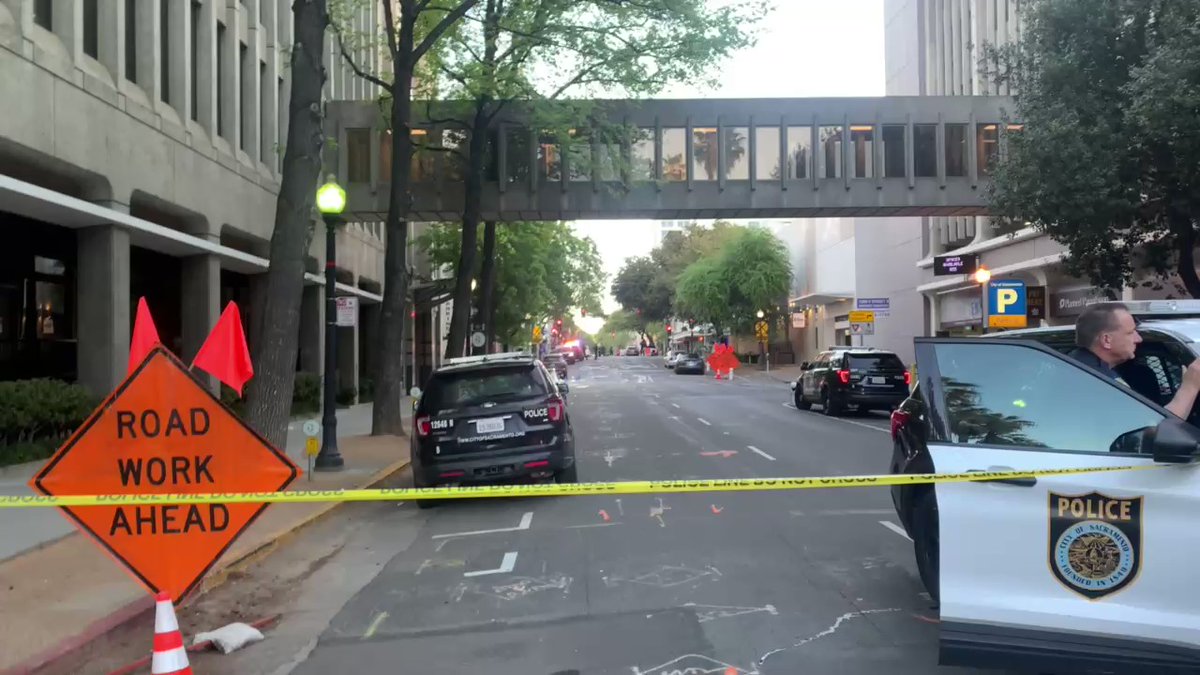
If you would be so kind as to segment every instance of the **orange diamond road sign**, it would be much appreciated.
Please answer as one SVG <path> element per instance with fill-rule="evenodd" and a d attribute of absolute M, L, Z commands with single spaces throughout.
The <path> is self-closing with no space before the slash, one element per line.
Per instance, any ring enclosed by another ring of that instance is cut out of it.
<path fill-rule="evenodd" d="M 293 462 L 233 415 L 167 350 L 159 345 L 86 421 L 31 481 L 32 488 L 46 495 L 197 493 L 275 491 L 284 490 L 301 472 Z M 216 560 L 268 505 L 261 503 L 240 504 L 142 505 L 63 507 L 63 511 L 131 571 L 152 592 L 166 591 L 177 603 L 191 592 Z"/>

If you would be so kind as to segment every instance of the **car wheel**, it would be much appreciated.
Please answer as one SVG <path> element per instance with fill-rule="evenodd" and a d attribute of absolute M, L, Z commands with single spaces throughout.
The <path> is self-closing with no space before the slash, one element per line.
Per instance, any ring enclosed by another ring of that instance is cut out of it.
<path fill-rule="evenodd" d="M 812 403 L 804 399 L 802 392 L 798 388 L 794 393 L 794 404 L 797 409 L 806 411 L 811 409 Z"/>
<path fill-rule="evenodd" d="M 822 403 L 823 413 L 828 416 L 837 416 L 841 414 L 841 406 L 833 400 L 833 399 L 827 387 L 822 390 Z"/>
<path fill-rule="evenodd" d="M 558 472 L 555 476 L 556 482 L 562 484 L 573 484 L 578 482 L 577 467 L 577 463 L 573 463 L 570 467 Z"/>
<path fill-rule="evenodd" d="M 416 499 L 416 503 L 419 509 L 427 509 L 432 508 L 437 505 L 440 500 L 420 499 Z M 426 488 L 434 486 L 424 484 L 420 481 L 419 481 L 414 474 L 413 484 L 414 483 L 413 487 L 419 489 Z"/>
<path fill-rule="evenodd" d="M 931 488 L 922 492 L 916 499 L 911 520 L 916 562 L 921 580 L 927 591 L 935 603 L 939 601 L 940 585 L 940 538 L 938 512 L 935 493 Z"/>

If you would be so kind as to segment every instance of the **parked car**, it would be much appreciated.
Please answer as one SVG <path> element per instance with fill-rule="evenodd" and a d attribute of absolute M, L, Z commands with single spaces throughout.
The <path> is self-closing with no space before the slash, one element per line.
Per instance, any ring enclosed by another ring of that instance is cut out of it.
<path fill-rule="evenodd" d="M 671 350 L 673 351 L 668 351 L 664 359 L 664 366 L 667 368 L 674 368 L 678 360 L 683 354 L 682 352 Z"/>
<path fill-rule="evenodd" d="M 879 410 L 893 410 L 907 398 L 911 381 L 911 374 L 894 352 L 862 347 L 835 347 L 820 354 L 815 361 L 802 363 L 800 376 L 791 385 L 795 407 L 801 410 L 808 410 L 815 404 L 820 405 L 825 415 L 839 416 L 848 406 L 854 406 L 858 411 Z"/>
<path fill-rule="evenodd" d="M 544 356 L 540 359 L 547 369 L 556 374 L 559 379 L 566 380 L 568 376 L 568 363 L 564 354 L 557 352 L 553 352 Z"/>
<path fill-rule="evenodd" d="M 691 373 L 703 375 L 706 371 L 706 363 L 698 353 L 692 352 L 681 357 L 676 360 L 674 369 L 677 374 Z"/>
<path fill-rule="evenodd" d="M 639 348 L 635 346 L 628 346 L 625 350 L 625 356 L 635 356 L 639 355 Z"/>
<path fill-rule="evenodd" d="M 555 479 L 568 484 L 578 481 L 573 430 L 564 395 L 570 390 L 538 360 L 526 353 L 517 352 L 451 359 L 431 376 L 424 391 L 414 388 L 411 395 L 417 400 L 410 449 L 414 485 L 419 488 L 474 482 L 509 482 L 524 479 Z M 432 499 L 418 502 L 423 509 L 431 505 Z"/>

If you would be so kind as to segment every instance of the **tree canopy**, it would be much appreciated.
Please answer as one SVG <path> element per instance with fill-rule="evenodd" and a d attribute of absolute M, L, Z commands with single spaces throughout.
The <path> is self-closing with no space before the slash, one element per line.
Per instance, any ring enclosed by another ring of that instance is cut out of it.
<path fill-rule="evenodd" d="M 496 237 L 496 337 L 502 341 L 517 344 L 526 342 L 533 323 L 562 318 L 566 328 L 573 308 L 581 308 L 593 314 L 600 312 L 600 296 L 604 281 L 600 256 L 592 239 L 577 237 L 567 224 L 559 222 L 538 222 L 534 223 L 508 223 L 498 226 Z M 432 226 L 418 241 L 427 252 L 434 267 L 446 267 L 457 275 L 462 226 L 457 223 L 440 223 Z"/>
<path fill-rule="evenodd" d="M 995 165 L 991 198 L 994 209 L 1013 226 L 1029 222 L 1068 247 L 1067 270 L 1104 288 L 1118 289 L 1134 282 L 1142 268 L 1155 277 L 1143 284 L 1154 285 L 1176 280 L 1189 295 L 1200 298 L 1200 279 L 1195 270 L 1196 216 L 1200 211 L 1200 40 L 1200 3 L 1186 0 L 1036 0 L 1023 5 L 1024 26 L 1020 43 L 988 50 L 989 68 L 997 79 L 1014 83 L 1021 131 L 1009 133 L 1005 154 Z"/>
<path fill-rule="evenodd" d="M 741 228 L 730 236 L 715 255 L 705 255 L 689 265 L 678 277 L 675 306 L 677 311 L 699 321 L 729 327 L 736 331 L 748 329 L 754 323 L 758 310 L 772 311 L 785 298 L 791 283 L 791 269 L 785 245 L 769 231 L 756 228 Z"/>

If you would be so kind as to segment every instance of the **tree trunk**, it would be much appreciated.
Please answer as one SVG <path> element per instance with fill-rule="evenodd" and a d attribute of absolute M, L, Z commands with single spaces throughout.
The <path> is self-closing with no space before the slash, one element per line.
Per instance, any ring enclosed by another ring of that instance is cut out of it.
<path fill-rule="evenodd" d="M 480 199 L 482 192 L 488 123 L 488 101 L 485 96 L 476 101 L 475 115 L 470 134 L 464 190 L 464 211 L 456 283 L 453 299 L 453 309 L 447 349 L 447 357 L 463 356 L 468 335 L 472 295 L 471 282 L 475 274 L 478 243 L 478 228 L 482 219 Z"/>
<path fill-rule="evenodd" d="M 289 123 L 273 232 L 270 245 L 265 297 L 261 312 L 261 338 L 255 342 L 254 364 L 256 372 L 247 391 L 247 422 L 276 447 L 285 446 L 295 378 L 304 276 L 304 261 L 312 236 L 315 193 L 321 171 L 323 140 L 321 98 L 326 75 L 322 57 L 325 33 L 329 19 L 325 0 L 296 3 L 293 16 L 295 40 L 291 53 L 292 84 L 289 105 Z"/>
<path fill-rule="evenodd" d="M 401 401 L 403 396 L 405 355 L 403 347 L 408 305 L 408 266 L 407 262 L 408 228 L 407 216 L 411 204 L 410 171 L 412 154 L 411 133 L 411 85 L 414 65 L 413 44 L 416 16 L 411 14 L 402 14 L 395 58 L 391 113 L 392 145 L 391 187 L 385 227 L 385 276 L 374 362 L 377 368 L 374 374 L 375 393 L 372 411 L 372 435 L 405 435 L 401 411 Z"/>
<path fill-rule="evenodd" d="M 1192 298 L 1200 298 L 1200 276 L 1196 271 L 1195 250 L 1197 242 L 1197 234 L 1190 217 L 1185 213 L 1173 213 L 1169 216 L 1172 221 L 1172 229 L 1176 232 L 1178 261 L 1177 272 L 1186 290 Z"/>
<path fill-rule="evenodd" d="M 495 339 L 496 283 L 498 262 L 495 255 L 496 235 L 496 221 L 486 221 L 484 227 L 480 289 L 479 315 L 485 327 L 486 345 L 486 351 L 490 352 Z"/>

